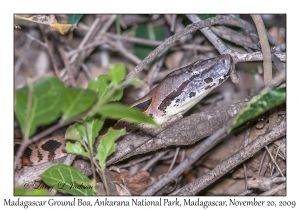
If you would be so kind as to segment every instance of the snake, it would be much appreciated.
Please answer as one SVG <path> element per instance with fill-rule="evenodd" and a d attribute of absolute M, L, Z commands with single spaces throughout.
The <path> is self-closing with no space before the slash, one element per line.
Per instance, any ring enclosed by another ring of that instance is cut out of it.
<path fill-rule="evenodd" d="M 205 60 L 199 60 L 170 73 L 146 95 L 129 106 L 139 108 L 147 115 L 152 116 L 156 123 L 161 125 L 166 122 L 175 115 L 179 114 L 182 115 L 196 104 L 211 91 L 223 83 L 229 76 L 234 64 L 232 57 L 228 54 L 224 54 L 219 56 Z M 64 150 L 66 142 L 64 135 L 60 133 L 43 139 L 27 147 L 21 158 L 19 159 L 15 156 L 15 164 L 17 169 L 21 169 L 23 167 L 29 167 L 33 166 L 66 156 L 67 154 L 65 150 Z M 22 141 L 20 140 L 15 140 L 14 145 L 15 155 Z"/>

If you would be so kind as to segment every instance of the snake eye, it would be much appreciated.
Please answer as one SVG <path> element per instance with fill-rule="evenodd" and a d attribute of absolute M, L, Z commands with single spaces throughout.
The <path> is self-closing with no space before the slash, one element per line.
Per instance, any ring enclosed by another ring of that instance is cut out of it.
<path fill-rule="evenodd" d="M 222 64 L 226 65 L 224 64 L 226 64 L 226 59 L 221 59 Z"/>

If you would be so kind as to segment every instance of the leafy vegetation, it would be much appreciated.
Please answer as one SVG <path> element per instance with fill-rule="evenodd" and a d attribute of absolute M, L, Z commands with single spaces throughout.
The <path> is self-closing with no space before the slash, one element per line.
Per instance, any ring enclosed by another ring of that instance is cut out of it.
<path fill-rule="evenodd" d="M 99 76 L 90 82 L 87 89 L 71 88 L 66 87 L 55 77 L 44 78 L 16 91 L 16 102 L 15 104 L 16 116 L 22 130 L 24 140 L 34 135 L 38 127 L 44 125 L 48 125 L 55 122 L 60 117 L 59 122 L 64 122 L 85 113 L 80 120 L 69 126 L 65 135 L 66 139 L 73 140 L 76 143 L 67 142 L 65 150 L 69 153 L 83 156 L 89 158 L 93 167 L 93 158 L 95 155 L 93 151 L 95 140 L 103 126 L 104 121 L 107 117 L 115 119 L 124 119 L 136 123 L 147 123 L 156 125 L 152 118 L 143 114 L 139 109 L 129 107 L 113 102 L 121 99 L 124 85 L 130 83 L 130 81 L 122 82 L 125 76 L 125 66 L 122 64 L 115 64 L 110 66 L 111 70 L 109 74 Z M 50 168 L 40 175 L 44 182 L 50 185 L 61 183 L 69 183 L 68 188 L 72 188 L 69 184 L 78 181 L 86 183 L 90 181 L 85 175 L 69 166 L 59 165 Z M 97 158 L 99 161 L 99 168 L 105 178 L 106 158 L 115 151 L 115 140 L 126 132 L 123 128 L 121 131 L 110 129 L 103 139 L 98 147 L 98 153 Z M 67 190 L 56 185 L 55 189 L 61 192 L 76 195 L 93 195 L 93 190 L 78 190 L 76 187 L 72 190 Z M 94 189 L 93 180 L 90 183 L 93 189 Z M 93 168 L 94 181 L 95 179 L 95 169 Z"/>
<path fill-rule="evenodd" d="M 286 102 L 286 89 L 284 88 L 276 88 L 260 94 L 259 94 L 252 98 L 249 102 L 245 103 L 244 107 L 240 111 L 236 117 L 230 128 L 228 129 L 227 133 L 229 133 L 235 128 L 246 122 L 251 119 L 252 119 L 269 110 L 274 107 Z"/>

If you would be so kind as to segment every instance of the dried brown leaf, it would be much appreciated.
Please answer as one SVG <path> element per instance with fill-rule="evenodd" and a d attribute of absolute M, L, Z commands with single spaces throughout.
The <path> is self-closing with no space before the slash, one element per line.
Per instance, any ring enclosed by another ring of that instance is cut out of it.
<path fill-rule="evenodd" d="M 58 31 L 63 35 L 68 32 L 71 28 L 77 28 L 76 25 L 68 24 L 62 24 L 58 23 L 54 15 L 34 15 L 28 18 L 17 15 L 15 15 L 15 19 L 16 18 L 29 21 L 41 24 L 50 25 L 52 29 L 53 30 Z"/>
<path fill-rule="evenodd" d="M 50 25 L 53 30 L 58 31 L 63 35 L 68 32 L 71 28 L 76 28 L 76 26 L 71 24 L 52 24 Z"/>
<path fill-rule="evenodd" d="M 110 172 L 111 179 L 115 182 L 116 182 L 123 185 L 128 189 L 132 196 L 133 195 L 139 195 L 143 193 L 154 181 L 150 176 L 150 175 L 148 172 L 144 171 L 140 171 L 133 175 L 130 175 L 130 173 L 128 170 L 122 169 L 121 168 L 120 173 L 112 172 Z"/>

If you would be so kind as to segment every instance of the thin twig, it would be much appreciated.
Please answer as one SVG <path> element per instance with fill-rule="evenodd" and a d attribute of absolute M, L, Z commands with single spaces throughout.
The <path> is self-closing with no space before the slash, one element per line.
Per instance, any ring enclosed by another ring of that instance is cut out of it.
<path fill-rule="evenodd" d="M 105 37 L 104 36 L 104 41 L 108 44 L 112 46 L 112 47 L 117 49 L 117 51 L 122 53 L 123 55 L 124 56 L 130 60 L 134 63 L 137 64 L 141 62 L 141 60 L 135 55 L 131 53 L 127 50 L 126 50 L 124 46 L 120 44 L 116 41 L 116 42 L 109 39 Z"/>
<path fill-rule="evenodd" d="M 265 86 L 269 84 L 272 79 L 272 60 L 270 47 L 267 36 L 265 27 L 262 19 L 260 15 L 251 15 L 252 18 L 256 26 L 258 33 L 262 49 L 263 57 L 264 76 L 264 80 Z M 277 112 L 277 108 L 275 107 L 268 112 L 270 113 L 269 120 L 269 129 L 271 129 L 276 126 L 277 126 L 277 118 L 278 120 Z M 269 154 L 269 156 L 273 161 L 276 167 L 278 167 L 278 171 L 281 171 L 278 166 L 276 162 L 274 161 L 273 157 L 267 147 L 266 148 L 266 149 Z"/>
<path fill-rule="evenodd" d="M 194 195 L 198 192 L 202 190 L 211 184 L 241 163 L 251 157 L 265 146 L 286 134 L 286 122 L 282 121 L 280 125 L 274 128 L 266 134 L 260 136 L 255 140 L 241 150 L 236 153 L 229 158 L 225 160 L 220 163 L 213 169 L 196 180 L 189 184 L 183 187 L 176 195 Z"/>
<path fill-rule="evenodd" d="M 251 15 L 252 18 L 256 26 L 258 33 L 262 49 L 263 57 L 264 75 L 264 79 L 265 85 L 269 83 L 271 81 L 272 77 L 272 67 L 271 52 L 270 47 L 267 36 L 265 27 L 262 19 L 260 15 Z"/>
<path fill-rule="evenodd" d="M 244 140 L 242 148 L 247 146 L 248 145 L 250 133 L 251 129 L 249 128 L 248 128 L 244 137 Z M 248 180 L 247 175 L 247 170 L 246 163 L 243 163 L 244 174 L 245 180 L 245 188 L 247 191 L 247 178 Z"/>
<path fill-rule="evenodd" d="M 206 37 L 206 38 L 210 40 L 210 41 L 219 52 L 221 54 L 225 54 L 223 53 L 228 52 L 229 49 L 219 38 L 212 32 L 210 28 L 206 27 L 203 28 L 200 29 L 200 30 Z M 186 16 L 192 21 L 190 22 L 195 23 L 201 21 L 201 18 L 200 20 L 199 16 L 192 14 Z"/>
<path fill-rule="evenodd" d="M 26 33 L 27 38 L 28 38 L 33 41 L 37 43 L 46 49 L 47 49 L 47 45 L 34 37 L 30 34 Z"/>
<path fill-rule="evenodd" d="M 281 172 L 281 174 L 279 171 L 278 171 L 271 176 L 273 178 L 278 176 L 281 175 L 282 172 L 284 175 L 286 171 L 286 169 L 283 169 Z"/>
<path fill-rule="evenodd" d="M 139 98 L 145 95 L 150 91 L 154 81 L 158 73 L 161 69 L 165 60 L 167 52 L 167 50 L 164 50 L 161 56 L 155 63 L 148 72 L 145 84 L 142 88 L 138 95 Z"/>
<path fill-rule="evenodd" d="M 272 59 L 270 47 L 267 36 L 266 30 L 262 19 L 260 15 L 251 15 L 252 18 L 256 26 L 259 37 L 260 43 L 262 48 L 263 58 L 264 75 L 264 79 L 265 87 L 272 79 Z M 277 115 L 277 108 L 275 107 L 269 111 L 270 115 L 269 120 L 269 128 L 271 129 L 277 125 L 278 116 Z"/>
<path fill-rule="evenodd" d="M 68 57 L 72 57 L 74 55 L 83 51 L 85 51 L 91 48 L 94 48 L 100 46 L 106 42 L 102 40 L 97 40 L 99 41 L 96 41 L 85 46 L 81 48 L 78 48 L 68 52 Z"/>
<path fill-rule="evenodd" d="M 281 170 L 273 157 L 273 156 L 269 150 L 267 146 L 265 146 L 265 148 L 267 151 L 271 159 L 275 165 L 277 169 L 280 173 L 282 177 L 284 177 L 283 172 L 282 174 Z"/>
<path fill-rule="evenodd" d="M 250 38 L 235 31 L 227 27 L 223 26 L 218 26 L 216 27 L 211 27 L 211 30 L 220 37 L 236 44 L 244 47 L 248 47 L 256 50 L 260 50 L 260 48 L 256 45 L 258 44 L 253 43 Z"/>
<path fill-rule="evenodd" d="M 86 64 L 84 63 L 83 62 L 81 66 L 85 73 L 88 79 L 88 81 L 91 81 L 93 79 L 89 70 Z"/>
<path fill-rule="evenodd" d="M 158 46 L 162 44 L 163 43 L 162 41 L 150 40 L 141 38 L 124 36 L 125 35 L 118 35 L 109 33 L 105 33 L 105 36 L 114 38 L 115 39 L 120 39 L 120 40 L 134 43 L 147 45 L 152 46 Z M 194 49 L 203 52 L 211 51 L 216 48 L 211 46 L 207 46 L 199 45 L 195 46 L 194 44 L 185 44 L 183 45 L 179 45 L 178 47 L 184 49 Z M 178 44 L 174 43 L 174 49 L 175 48 L 178 46 L 176 45 Z M 172 50 L 173 48 L 173 47 L 171 48 Z"/>
<path fill-rule="evenodd" d="M 254 191 L 252 190 L 245 190 L 245 191 L 239 194 L 239 196 L 244 196 L 252 193 Z M 280 175 L 280 172 L 277 172 L 270 177 L 270 178 L 274 178 Z M 282 173 L 284 173 L 287 171 L 284 169 L 283 168 Z M 281 181 L 282 180 L 286 181 L 283 179 L 287 179 L 284 177 L 285 178 L 281 177 Z M 257 176 L 259 177 L 259 172 L 257 173 L 258 175 Z M 266 150 L 265 153 L 266 155 Z"/>
<path fill-rule="evenodd" d="M 280 147 L 281 141 L 280 144 L 279 144 L 277 149 L 276 150 L 276 154 L 274 160 L 275 161 L 276 161 L 278 156 L 279 156 Z M 274 166 L 273 166 L 270 173 L 272 175 L 275 168 Z M 275 145 L 275 144 L 274 143 L 274 145 Z M 278 169 L 278 168 L 277 167 L 277 169 Z M 281 173 L 281 170 L 280 171 Z"/>
<path fill-rule="evenodd" d="M 154 156 L 153 155 L 149 155 L 144 157 L 143 157 L 136 160 L 131 161 L 128 163 L 120 165 L 117 165 L 118 168 L 127 168 L 129 167 L 145 161 L 146 160 L 150 159 Z"/>
<path fill-rule="evenodd" d="M 166 150 L 162 151 L 157 154 L 149 161 L 139 170 L 143 171 L 146 171 L 151 167 L 157 162 L 166 154 L 170 151 L 169 150 Z"/>
<path fill-rule="evenodd" d="M 180 147 L 177 147 L 175 153 L 174 157 L 170 166 L 167 173 L 171 173 L 170 172 L 174 166 L 175 163 L 178 156 L 179 150 L 180 152 Z"/>
<path fill-rule="evenodd" d="M 214 47 L 210 46 L 200 45 L 196 45 L 196 46 L 193 44 L 186 44 L 178 46 L 180 48 L 186 50 L 194 50 L 202 52 L 207 52 L 214 51 L 215 49 Z M 172 49 L 175 49 L 176 45 L 175 47 L 170 48 Z"/>
<path fill-rule="evenodd" d="M 27 102 L 28 101 L 26 110 L 25 123 L 24 130 L 23 139 L 27 139 L 29 137 L 29 133 L 30 129 L 28 129 L 29 123 L 26 122 L 29 122 L 31 111 L 33 98 L 33 94 L 34 92 L 32 83 L 29 78 L 28 80 L 28 85 L 29 89 L 28 96 Z"/>
<path fill-rule="evenodd" d="M 152 46 L 158 46 L 162 44 L 164 42 L 160 41 L 150 40 L 141 38 L 131 37 L 126 36 L 122 35 L 118 35 L 109 33 L 105 33 L 104 36 L 104 37 L 116 39 L 120 39 L 120 40 L 129 42 L 134 43 L 147 45 Z M 196 46 L 192 44 L 188 44 L 177 46 L 176 44 L 170 49 L 179 49 L 177 48 L 184 49 L 194 49 L 201 52 L 205 52 L 214 50 L 215 48 L 211 46 L 207 46 L 199 45 Z M 87 49 L 96 47 L 101 45 L 105 43 L 102 39 L 93 42 L 81 48 L 75 49 L 69 52 L 68 53 L 68 57 L 70 57 L 79 52 L 87 50 Z"/>
<path fill-rule="evenodd" d="M 285 81 L 286 79 L 286 72 L 284 71 L 282 72 L 276 76 L 265 86 L 263 90 L 261 90 L 261 92 L 265 92 L 270 90 L 277 86 L 281 83 Z"/>
<path fill-rule="evenodd" d="M 81 48 L 85 46 L 90 42 L 93 40 L 94 42 L 95 37 L 101 37 L 111 26 L 115 20 L 116 16 L 117 15 L 111 15 L 108 19 L 104 24 L 101 24 L 101 17 L 100 19 L 99 15 L 92 25 L 87 34 L 84 38 L 80 44 L 78 48 Z M 70 63 L 73 69 L 74 75 L 76 76 L 78 72 L 81 65 L 85 59 L 93 50 L 94 49 L 89 49 L 85 51 L 83 51 L 79 54 L 75 54 L 70 60 Z"/>
<path fill-rule="evenodd" d="M 31 35 L 27 33 L 26 36 L 33 41 L 37 43 L 43 47 L 47 50 L 51 60 L 52 61 L 55 72 L 54 72 L 56 76 L 60 79 L 61 79 L 61 78 L 58 71 L 56 64 L 56 60 L 55 62 L 53 55 L 52 56 L 52 52 L 49 48 L 50 46 L 46 43 L 48 42 L 44 43 L 42 42 Z M 45 40 L 45 36 L 43 32 L 42 33 Z M 46 40 L 48 41 L 47 37 Z M 42 29 L 43 28 L 39 29 L 42 30 Z"/>
<path fill-rule="evenodd" d="M 55 75 L 61 80 L 62 80 L 60 76 L 60 74 L 58 69 L 57 64 L 52 51 L 50 44 L 47 37 L 46 36 L 44 32 L 43 27 L 40 23 L 39 25 L 38 25 L 42 34 L 45 44 L 46 48 L 48 52 L 54 68 Z"/>
<path fill-rule="evenodd" d="M 101 26 L 101 16 L 97 16 L 93 23 L 89 29 L 87 33 L 84 37 L 80 44 L 79 45 L 77 49 L 80 49 L 84 47 L 90 40 L 94 38 L 96 33 Z M 84 57 L 84 55 L 75 54 L 70 60 L 71 65 L 72 64 L 76 62 L 77 58 L 80 56 Z M 76 73 L 75 71 L 74 73 Z"/>
<path fill-rule="evenodd" d="M 264 176 L 265 172 L 266 173 L 268 166 L 268 164 L 270 160 L 270 156 L 265 154 L 267 154 L 267 152 L 265 152 L 264 155 L 264 159 L 262 159 L 260 167 L 259 174 L 257 175 L 262 176 Z"/>
<path fill-rule="evenodd" d="M 269 196 L 273 195 L 278 192 L 282 190 L 286 189 L 286 183 L 284 183 L 282 184 L 277 186 L 270 190 L 260 194 L 260 196 Z"/>
<path fill-rule="evenodd" d="M 162 44 L 164 42 L 160 41 L 152 40 L 140 38 L 134 37 L 130 37 L 122 35 L 114 34 L 108 32 L 104 34 L 105 37 L 117 39 L 124 41 L 130 42 L 132 43 L 143 44 L 151 46 L 157 46 Z"/>
<path fill-rule="evenodd" d="M 239 196 L 245 196 L 250 194 L 254 191 L 252 190 L 245 190 L 245 191 L 239 194 Z"/>
<path fill-rule="evenodd" d="M 70 66 L 69 59 L 68 59 L 65 51 L 62 46 L 58 45 L 57 44 L 58 50 L 61 56 L 64 63 L 66 69 L 68 73 L 68 75 L 71 81 L 72 87 L 76 87 L 77 85 L 76 86 L 76 81 L 75 81 L 73 73 Z"/>
<path fill-rule="evenodd" d="M 264 165 L 264 161 L 266 157 L 266 153 L 268 152 L 264 151 L 262 158 L 260 162 L 259 169 L 257 173 L 257 176 L 263 176 L 262 172 L 264 171 L 263 167 Z"/>
<path fill-rule="evenodd" d="M 97 172 L 101 179 L 105 187 L 105 188 L 107 195 L 113 195 L 111 196 L 118 195 L 120 194 L 118 193 L 114 183 L 112 181 L 109 174 L 109 170 L 105 168 L 106 169 L 102 169 L 99 164 L 99 163 L 95 156 L 93 159 L 93 162 L 97 169 Z"/>
<path fill-rule="evenodd" d="M 133 71 L 128 74 L 127 79 L 131 78 L 138 74 L 141 70 L 155 58 L 159 53 L 168 48 L 178 40 L 182 37 L 193 32 L 194 32 L 199 29 L 205 27 L 215 24 L 221 24 L 227 22 L 232 17 L 224 16 L 218 16 L 218 17 L 206 19 L 207 20 L 202 21 L 189 25 L 184 29 L 175 34 L 167 39 L 159 46 L 150 53 L 146 57 L 142 62 L 137 65 Z"/>
<path fill-rule="evenodd" d="M 245 23 L 241 24 L 239 19 L 236 18 L 231 16 L 225 16 L 221 15 L 216 17 L 207 19 L 202 21 L 199 21 L 188 26 L 182 30 L 167 39 L 159 46 L 146 56 L 146 58 L 135 67 L 134 70 L 127 75 L 127 79 L 134 77 L 161 52 L 166 49 L 173 45 L 175 42 L 184 36 L 193 32 L 194 32 L 199 29 L 202 28 L 217 24 L 230 24 L 236 26 L 243 27 L 247 28 L 249 24 L 248 25 Z M 254 53 L 249 55 L 243 54 L 229 50 L 228 52 L 224 49 L 219 48 L 219 50 L 223 53 L 227 53 L 231 54 L 235 61 L 236 62 L 242 62 L 252 60 L 262 60 L 262 56 L 260 52 Z M 281 57 L 283 56 L 282 55 L 278 55 L 281 60 L 286 58 Z"/>
<path fill-rule="evenodd" d="M 14 49 L 14 53 L 17 58 L 18 58 L 15 63 L 14 68 L 15 74 L 19 74 L 18 73 L 22 64 L 24 64 L 26 69 L 34 69 L 32 70 L 36 69 L 34 67 L 24 55 L 24 53 L 21 53 L 23 52 L 17 49 Z M 31 36 L 30 34 L 26 34 L 26 35 L 30 35 Z M 34 36 L 33 38 L 35 39 Z M 43 42 L 42 44 L 44 44 Z"/>
<path fill-rule="evenodd" d="M 186 159 L 184 161 L 168 174 L 163 177 L 163 178 L 156 182 L 141 195 L 153 195 L 157 192 L 164 186 L 176 178 L 185 171 L 185 169 L 191 165 L 195 162 L 204 154 L 221 141 L 223 137 L 224 137 L 227 130 L 231 124 L 233 120 L 234 119 L 231 119 L 220 129 L 201 143 L 200 145 L 196 147 L 195 151 Z"/>
<path fill-rule="evenodd" d="M 171 27 L 170 31 L 173 32 L 174 32 L 176 24 L 176 19 L 177 15 L 175 13 L 173 16 L 172 14 Z"/>

